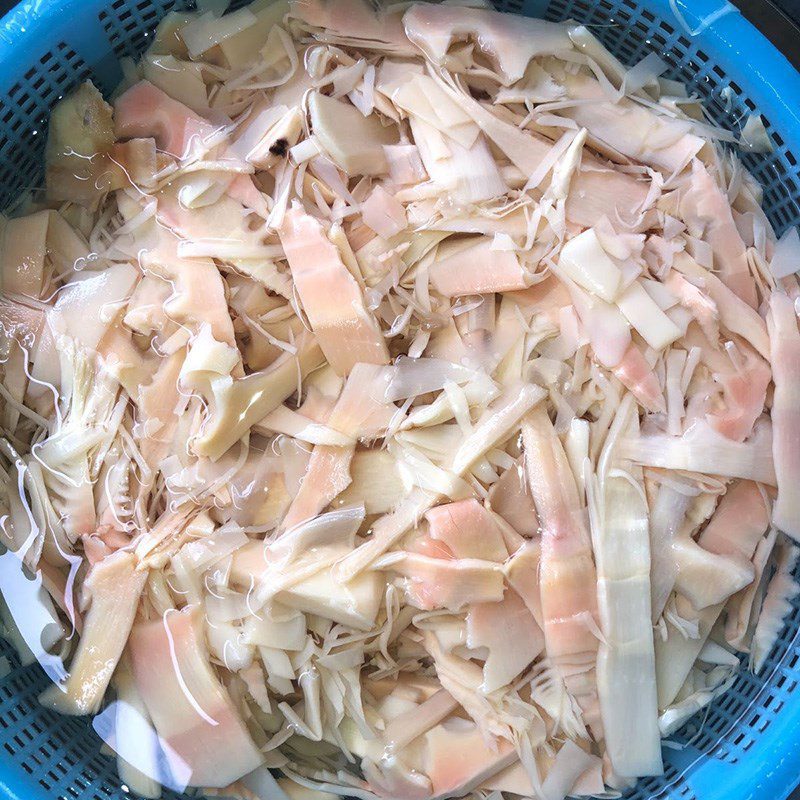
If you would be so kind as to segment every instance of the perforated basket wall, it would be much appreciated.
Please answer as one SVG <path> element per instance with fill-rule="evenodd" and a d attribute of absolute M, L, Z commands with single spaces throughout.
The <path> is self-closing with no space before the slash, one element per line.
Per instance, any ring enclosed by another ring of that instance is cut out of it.
<path fill-rule="evenodd" d="M 655 50 L 670 64 L 669 76 L 682 81 L 703 98 L 714 121 L 736 130 L 751 111 L 761 112 L 775 150 L 767 156 L 745 155 L 744 162 L 763 187 L 765 211 L 778 231 L 800 222 L 800 174 L 795 154 L 800 154 L 800 78 L 778 52 L 723 0 L 685 0 L 691 7 L 679 6 L 694 36 L 676 19 L 667 0 L 499 0 L 499 9 L 557 20 L 571 18 L 584 23 L 624 62 L 631 64 Z M 170 0 L 31 0 L 0 22 L 0 209 L 18 197 L 22 190 L 40 186 L 48 111 L 59 98 L 87 76 L 108 93 L 121 77 L 118 58 L 141 53 L 160 18 L 171 8 L 189 8 L 193 3 Z M 730 691 L 704 715 L 689 722 L 675 739 L 683 748 L 666 750 L 666 772 L 662 778 L 642 780 L 626 797 L 630 800 L 669 798 L 676 800 L 781 800 L 800 780 L 800 655 L 797 639 L 800 622 L 800 604 L 795 602 L 776 647 L 759 678 L 743 671 Z M 99 741 L 86 720 L 61 717 L 39 708 L 36 697 L 47 681 L 37 668 L 21 668 L 12 650 L 0 640 L 0 650 L 12 668 L 0 681 L 0 796 L 20 800 L 122 800 L 128 793 L 117 778 L 114 760 L 99 754 Z M 247 1 L 234 0 L 233 9 Z"/>

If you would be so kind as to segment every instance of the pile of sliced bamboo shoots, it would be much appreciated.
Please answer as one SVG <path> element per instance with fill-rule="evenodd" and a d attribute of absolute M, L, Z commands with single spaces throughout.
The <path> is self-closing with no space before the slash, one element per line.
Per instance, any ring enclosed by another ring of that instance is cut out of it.
<path fill-rule="evenodd" d="M 760 207 L 761 191 L 734 151 L 770 147 L 760 117 L 750 118 L 739 136 L 715 127 L 655 54 L 626 68 L 583 27 L 511 16 L 482 7 L 404 3 L 378 11 L 356 0 L 258 2 L 224 15 L 225 2 L 166 15 L 140 62 L 122 61 L 124 80 L 109 104 L 89 82 L 59 103 L 50 118 L 45 191 L 28 191 L 2 220 L 1 557 L 3 627 L 25 663 L 39 662 L 53 681 L 40 702 L 65 714 L 90 715 L 131 791 L 157 798 L 163 786 L 248 798 L 344 796 L 393 800 L 514 795 L 547 800 L 619 790 L 662 772 L 661 741 L 731 685 L 738 668 L 763 669 L 794 595 L 800 521 L 800 335 L 798 328 L 800 242 L 794 229 L 778 240 Z"/>

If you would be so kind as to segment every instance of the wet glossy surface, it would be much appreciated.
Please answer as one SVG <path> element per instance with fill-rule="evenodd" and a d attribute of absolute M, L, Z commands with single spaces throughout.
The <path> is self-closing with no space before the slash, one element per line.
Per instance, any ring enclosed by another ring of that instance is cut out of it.
<path fill-rule="evenodd" d="M 55 670 L 56 668 L 57 670 L 57 666 L 56 666 L 51 667 Z M 54 674 L 58 674 L 56 673 L 54 672 Z M 35 584 L 34 585 L 35 587 Z"/>

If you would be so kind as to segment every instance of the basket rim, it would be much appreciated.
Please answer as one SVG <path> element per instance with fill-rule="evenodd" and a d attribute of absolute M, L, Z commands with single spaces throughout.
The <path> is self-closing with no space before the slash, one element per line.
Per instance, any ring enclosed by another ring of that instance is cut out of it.
<path fill-rule="evenodd" d="M 768 110 L 768 121 L 800 158 L 800 75 L 785 56 L 727 0 L 619 0 L 624 6 L 646 9 L 701 46 L 706 55 L 746 92 L 761 114 Z M 100 12 L 108 7 L 112 0 L 24 0 L 0 19 L 0 95 L 5 94 L 23 77 L 31 62 L 23 57 L 37 58 L 59 42 L 67 42 L 91 68 L 108 57 L 108 41 L 99 19 Z M 786 703 L 765 733 L 757 737 L 746 758 L 733 765 L 708 758 L 696 773 L 683 771 L 685 783 L 703 800 L 728 800 L 732 798 L 787 798 L 800 779 L 800 687 L 794 702 Z M 37 788 L 34 779 L 19 768 L 12 769 L 6 756 L 0 751 L 0 797 L 9 800 L 29 800 Z M 543 16 L 550 0 L 529 0 L 527 9 L 534 16 Z M 675 16 L 674 8 L 678 8 L 685 22 L 695 34 L 690 34 Z"/>

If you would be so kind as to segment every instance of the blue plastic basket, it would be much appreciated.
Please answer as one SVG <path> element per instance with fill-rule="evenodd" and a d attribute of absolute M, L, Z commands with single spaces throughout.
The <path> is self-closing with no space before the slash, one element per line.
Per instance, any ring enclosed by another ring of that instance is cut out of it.
<path fill-rule="evenodd" d="M 623 61 L 630 64 L 655 50 L 670 64 L 669 76 L 682 81 L 703 98 L 715 121 L 735 131 L 751 111 L 761 112 L 775 149 L 769 156 L 747 155 L 743 161 L 764 187 L 764 209 L 778 232 L 800 222 L 800 77 L 780 53 L 725 0 L 681 0 L 678 6 L 686 25 L 679 23 L 667 0 L 500 0 L 500 9 L 556 20 L 571 18 L 590 25 L 597 36 Z M 0 209 L 26 188 L 40 185 L 48 112 L 59 98 L 88 76 L 104 91 L 111 91 L 121 77 L 118 58 L 140 54 L 159 20 L 169 9 L 191 7 L 193 0 L 27 0 L 0 22 Z M 714 704 L 707 716 L 690 721 L 676 738 L 684 748 L 666 750 L 666 775 L 641 781 L 628 800 L 783 800 L 800 780 L 800 603 L 795 603 L 778 643 L 759 678 L 742 671 L 733 688 Z M 41 670 L 23 669 L 5 642 L 0 647 L 13 669 L 0 683 L 0 796 L 14 800 L 120 800 L 129 794 L 117 778 L 114 761 L 99 754 L 100 741 L 86 720 L 58 716 L 39 707 L 36 698 L 47 682 Z M 246 0 L 234 0 L 232 8 L 246 4 Z"/>

